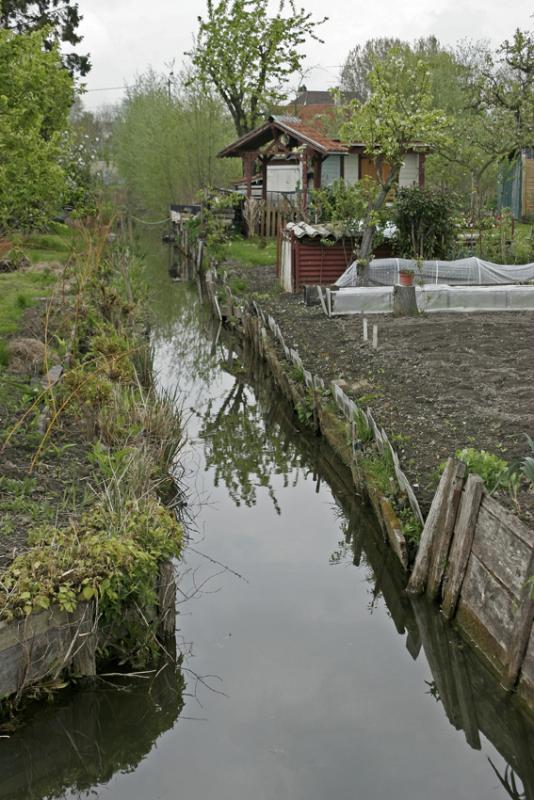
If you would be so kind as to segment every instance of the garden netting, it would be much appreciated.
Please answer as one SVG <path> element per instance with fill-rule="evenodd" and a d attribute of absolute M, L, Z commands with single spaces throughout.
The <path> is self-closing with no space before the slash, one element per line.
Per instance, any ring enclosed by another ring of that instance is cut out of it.
<path fill-rule="evenodd" d="M 534 263 L 523 265 L 501 265 L 481 260 L 477 256 L 451 261 L 429 260 L 418 263 L 414 260 L 394 258 L 374 259 L 369 264 L 369 286 L 389 286 L 399 283 L 399 271 L 403 269 L 413 270 L 415 283 L 424 284 L 473 285 L 522 284 L 534 281 Z M 335 285 L 341 288 L 357 286 L 357 264 L 355 260 L 338 279 Z"/>

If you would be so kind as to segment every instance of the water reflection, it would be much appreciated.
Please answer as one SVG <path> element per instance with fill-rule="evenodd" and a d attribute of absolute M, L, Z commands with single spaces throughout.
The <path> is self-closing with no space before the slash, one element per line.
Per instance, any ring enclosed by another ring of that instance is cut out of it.
<path fill-rule="evenodd" d="M 94 795 L 94 787 L 107 782 L 116 774 L 134 771 L 151 750 L 161 734 L 173 727 L 183 708 L 184 679 L 181 670 L 174 660 L 168 659 L 153 674 L 142 677 L 115 679 L 111 682 L 100 680 L 94 688 L 71 694 L 66 698 L 59 696 L 54 704 L 36 709 L 23 728 L 0 743 L 0 800 L 51 800 L 65 797 Z"/>
<path fill-rule="evenodd" d="M 290 484 L 296 486 L 299 476 L 299 471 L 305 467 L 303 456 L 290 444 L 288 435 L 284 435 L 276 422 L 269 428 L 266 423 L 265 412 L 248 389 L 242 376 L 238 376 L 228 392 L 222 399 L 210 399 L 201 413 L 202 426 L 199 434 L 204 443 L 206 470 L 214 469 L 214 486 L 222 481 L 236 506 L 243 504 L 250 507 L 256 504 L 258 488 L 263 488 L 267 491 L 279 515 L 281 510 L 273 487 L 273 476 L 282 475 L 284 489 Z"/>
<path fill-rule="evenodd" d="M 321 439 L 298 430 L 294 415 L 250 352 L 212 326 L 187 286 L 174 290 L 161 279 L 161 269 L 153 281 L 159 288 L 158 323 L 153 335 L 167 388 L 182 385 L 197 415 L 192 420 L 192 450 L 209 482 L 213 481 L 229 491 L 217 493 L 218 508 L 204 517 L 209 534 L 204 549 L 250 576 L 245 588 L 227 582 L 218 597 L 200 600 L 189 623 L 188 610 L 182 605 L 181 633 L 194 641 L 201 672 L 221 674 L 228 699 L 213 694 L 206 704 L 207 725 L 175 726 L 182 709 L 184 684 L 181 672 L 170 667 L 148 681 L 83 692 L 35 714 L 26 727 L 0 744 L 0 800 L 55 798 L 85 793 L 122 800 L 187 797 L 323 799 L 328 796 L 378 798 L 504 798 L 534 800 L 533 724 L 435 609 L 424 602 L 412 603 L 404 591 L 405 577 L 374 519 L 355 491 L 351 476 Z M 472 751 L 468 751 L 450 726 L 462 733 Z M 369 622 L 365 603 L 376 616 Z"/>

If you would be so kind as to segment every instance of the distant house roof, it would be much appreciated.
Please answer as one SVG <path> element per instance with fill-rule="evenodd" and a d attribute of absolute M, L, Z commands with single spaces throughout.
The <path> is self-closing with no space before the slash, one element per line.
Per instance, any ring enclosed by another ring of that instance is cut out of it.
<path fill-rule="evenodd" d="M 282 115 L 271 115 L 267 121 L 257 128 L 241 137 L 218 153 L 218 157 L 240 157 L 246 153 L 265 146 L 275 139 L 278 133 L 287 135 L 290 141 L 293 140 L 294 146 L 308 145 L 323 155 L 342 154 L 350 153 L 350 148 L 339 141 L 331 138 L 298 117 Z"/>

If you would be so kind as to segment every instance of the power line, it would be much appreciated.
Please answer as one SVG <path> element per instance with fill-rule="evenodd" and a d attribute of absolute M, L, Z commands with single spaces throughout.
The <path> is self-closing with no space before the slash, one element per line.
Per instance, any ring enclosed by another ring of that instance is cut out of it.
<path fill-rule="evenodd" d="M 86 88 L 85 93 L 117 90 L 125 90 L 129 88 L 127 85 L 123 85 L 119 86 L 109 87 L 104 87 L 91 89 L 87 89 Z"/>

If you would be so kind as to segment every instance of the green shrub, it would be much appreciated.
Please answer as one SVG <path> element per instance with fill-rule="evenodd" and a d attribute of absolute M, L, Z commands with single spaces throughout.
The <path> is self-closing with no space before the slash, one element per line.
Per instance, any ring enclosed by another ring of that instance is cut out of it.
<path fill-rule="evenodd" d="M 456 451 L 455 456 L 456 458 L 466 464 L 467 472 L 479 475 L 484 481 L 486 487 L 489 492 L 494 491 L 497 487 L 508 483 L 508 477 L 509 467 L 507 462 L 495 455 L 483 450 L 477 450 L 473 448 L 465 448 Z"/>
<path fill-rule="evenodd" d="M 403 257 L 417 259 L 444 259 L 449 258 L 455 242 L 456 232 L 454 217 L 458 204 L 458 200 L 455 194 L 449 191 L 433 189 L 426 189 L 414 187 L 400 189 L 397 196 L 393 216 L 393 220 L 397 228 L 395 240 L 395 250 Z"/>

